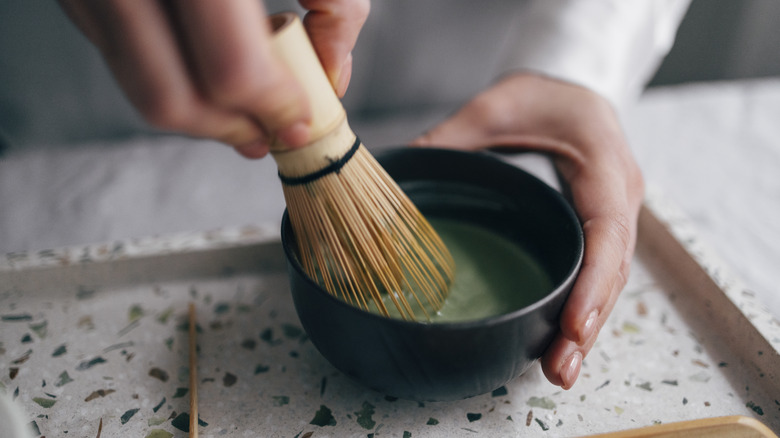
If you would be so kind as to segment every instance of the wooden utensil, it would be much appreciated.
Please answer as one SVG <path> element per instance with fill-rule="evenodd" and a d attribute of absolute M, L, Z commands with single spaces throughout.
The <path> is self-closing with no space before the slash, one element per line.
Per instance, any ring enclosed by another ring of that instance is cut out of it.
<path fill-rule="evenodd" d="M 372 302 L 383 315 L 389 315 L 384 300 L 392 301 L 403 319 L 416 319 L 419 313 L 426 315 L 442 306 L 454 274 L 454 261 L 441 240 L 429 223 L 362 144 L 349 127 L 346 114 L 323 69 L 298 16 L 291 12 L 271 16 L 273 33 L 272 44 L 276 54 L 289 68 L 307 94 L 311 107 L 311 143 L 303 148 L 291 149 L 277 140 L 272 141 L 271 152 L 278 165 L 288 211 L 298 248 L 301 263 L 310 278 L 320 283 L 328 292 L 367 310 Z"/>
<path fill-rule="evenodd" d="M 591 438 L 778 438 L 775 434 L 761 422 L 753 418 L 744 416 L 725 416 L 664 424 L 635 429 L 588 436 Z"/>

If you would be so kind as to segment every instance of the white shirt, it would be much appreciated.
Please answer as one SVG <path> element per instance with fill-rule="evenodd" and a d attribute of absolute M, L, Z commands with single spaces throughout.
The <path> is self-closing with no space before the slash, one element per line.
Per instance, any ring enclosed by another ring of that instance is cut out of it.
<path fill-rule="evenodd" d="M 519 70 L 530 70 L 584 86 L 607 98 L 618 108 L 636 99 L 644 88 L 673 44 L 678 26 L 691 0 L 531 0 L 518 7 L 518 14 L 508 33 L 501 67 L 504 71 Z"/>

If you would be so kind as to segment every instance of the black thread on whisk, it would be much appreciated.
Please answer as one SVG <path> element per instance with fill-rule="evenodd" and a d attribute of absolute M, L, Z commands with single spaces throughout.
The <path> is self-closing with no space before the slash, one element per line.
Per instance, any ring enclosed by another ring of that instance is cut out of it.
<path fill-rule="evenodd" d="M 286 177 L 279 172 L 278 174 L 279 178 L 284 185 L 291 186 L 307 184 L 327 175 L 333 173 L 339 173 L 341 169 L 352 157 L 358 149 L 361 143 L 360 139 L 356 136 L 355 142 L 345 155 L 336 160 L 331 160 L 330 164 L 319 171 L 299 177 Z"/>

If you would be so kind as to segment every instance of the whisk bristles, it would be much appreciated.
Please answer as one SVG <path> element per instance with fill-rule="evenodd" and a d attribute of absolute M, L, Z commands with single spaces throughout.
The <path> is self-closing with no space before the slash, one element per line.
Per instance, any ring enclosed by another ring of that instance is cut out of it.
<path fill-rule="evenodd" d="M 418 320 L 417 308 L 427 319 L 442 306 L 454 276 L 454 261 L 444 244 L 425 218 L 362 144 L 356 140 L 345 161 L 332 166 L 329 172 L 321 172 L 316 178 L 292 179 L 282 177 L 283 189 L 290 219 L 298 246 L 300 262 L 307 274 L 330 293 L 353 305 L 368 310 L 373 306 L 383 315 L 390 316 L 391 312 L 386 302 L 390 301 L 402 319 Z"/>

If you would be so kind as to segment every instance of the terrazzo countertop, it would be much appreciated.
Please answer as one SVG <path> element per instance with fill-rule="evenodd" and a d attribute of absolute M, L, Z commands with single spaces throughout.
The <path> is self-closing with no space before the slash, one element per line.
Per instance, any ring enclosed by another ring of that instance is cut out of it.
<path fill-rule="evenodd" d="M 580 381 L 568 392 L 547 384 L 537 364 L 523 376 L 489 394 L 458 402 L 422 404 L 384 396 L 352 382 L 327 363 L 306 338 L 292 308 L 278 241 L 278 225 L 284 205 L 272 160 L 246 161 L 212 142 L 172 137 L 152 137 L 74 145 L 41 145 L 9 150 L 0 159 L 0 254 L 0 301 L 0 392 L 26 410 L 27 420 L 38 436 L 182 436 L 188 399 L 186 333 L 182 325 L 189 302 L 196 303 L 198 315 L 201 436 L 335 437 L 350 436 L 571 436 L 696 418 L 738 414 L 754 416 L 778 432 L 777 384 L 780 301 L 777 292 L 780 231 L 778 194 L 780 79 L 764 79 L 652 89 L 624 118 L 626 131 L 647 179 L 685 212 L 649 201 L 693 257 L 705 270 L 680 280 L 664 270 L 677 267 L 648 240 L 639 249 L 629 283 L 584 365 Z M 389 120 L 350 120 L 365 143 L 377 146 L 403 144 L 452 111 L 447 109 L 424 114 L 405 114 Z"/>
<path fill-rule="evenodd" d="M 733 307 L 724 315 L 722 306 L 702 302 L 669 272 L 667 254 L 654 252 L 650 243 L 642 241 L 630 280 L 591 354 L 585 359 L 580 380 L 569 392 L 548 384 L 537 363 L 526 374 L 489 393 L 462 401 L 425 403 L 399 399 L 362 387 L 331 366 L 316 350 L 299 324 L 289 293 L 284 259 L 275 227 L 250 227 L 7 255 L 0 266 L 0 389 L 25 410 L 34 436 L 139 437 L 157 438 L 187 435 L 189 414 L 189 397 L 186 317 L 188 302 L 197 306 L 200 433 L 203 437 L 258 436 L 266 437 L 575 436 L 697 418 L 739 414 L 755 417 L 776 430 L 780 427 L 779 377 L 780 325 L 707 251 L 686 220 L 659 200 L 650 207 L 662 212 L 675 237 L 704 269 L 701 274 L 719 289 Z M 753 334 L 754 339 L 731 339 L 722 330 L 738 330 Z M 655 215 L 645 210 L 643 236 L 654 232 L 650 226 Z M 724 321 L 720 328 L 708 321 L 714 317 Z"/>

